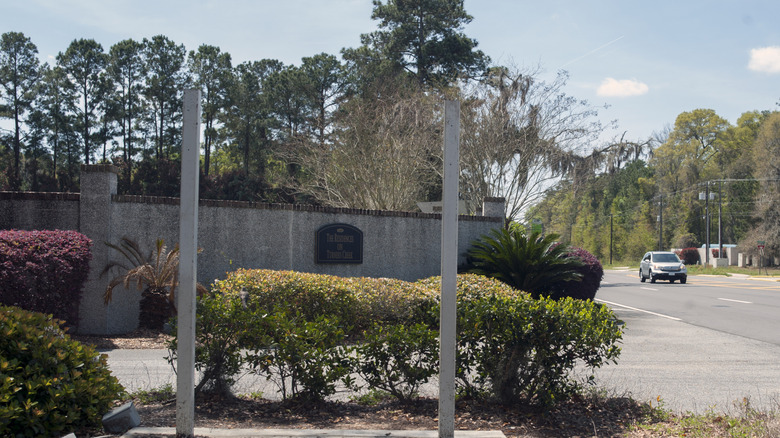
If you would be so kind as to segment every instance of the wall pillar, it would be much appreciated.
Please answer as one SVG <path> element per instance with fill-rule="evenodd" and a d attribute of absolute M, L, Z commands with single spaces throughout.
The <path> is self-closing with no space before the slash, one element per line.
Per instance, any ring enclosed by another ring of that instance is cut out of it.
<path fill-rule="evenodd" d="M 505 217 L 505 198 L 501 197 L 488 197 L 484 199 L 482 209 L 482 216 L 489 217 L 498 217 L 504 219 Z"/>
<path fill-rule="evenodd" d="M 100 165 L 81 165 L 80 183 L 81 187 L 79 217 L 79 231 L 93 241 L 89 276 L 81 300 L 80 310 L 79 333 L 84 334 L 111 334 L 120 333 L 109 322 L 110 306 L 104 305 L 103 294 L 111 276 L 107 274 L 101 278 L 100 274 L 109 261 L 109 249 L 104 243 L 111 241 L 111 196 L 117 193 L 117 177 L 119 170 L 116 166 L 105 164 Z M 116 300 L 111 304 L 116 306 Z"/>

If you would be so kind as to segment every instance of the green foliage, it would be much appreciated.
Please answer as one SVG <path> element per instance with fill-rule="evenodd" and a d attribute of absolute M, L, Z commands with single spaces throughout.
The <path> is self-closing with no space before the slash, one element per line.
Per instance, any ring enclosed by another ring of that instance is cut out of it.
<path fill-rule="evenodd" d="M 146 390 L 138 390 L 128 395 L 127 399 L 137 399 L 142 404 L 149 404 L 157 402 L 166 402 L 176 398 L 176 392 L 170 383 L 167 383 L 157 388 Z"/>
<path fill-rule="evenodd" d="M 200 382 L 198 388 L 218 388 L 227 391 L 244 364 L 275 383 L 285 399 L 318 400 L 333 394 L 340 380 L 349 388 L 359 389 L 352 376 L 362 376 L 371 391 L 381 390 L 400 400 L 413 400 L 421 386 L 438 372 L 439 278 L 433 277 L 413 283 L 385 279 L 353 278 L 261 270 L 238 270 L 216 284 L 213 293 L 199 298 L 196 365 L 212 383 Z M 617 358 L 621 333 L 614 315 L 606 308 L 593 303 L 567 299 L 558 300 L 536 299 L 495 279 L 472 274 L 458 275 L 458 379 L 461 390 L 469 395 L 494 397 L 504 402 L 555 403 L 579 388 L 570 375 L 575 365 L 580 364 L 591 370 Z"/>
<path fill-rule="evenodd" d="M 230 394 L 230 389 L 244 362 L 241 356 L 241 348 L 265 348 L 269 343 L 266 339 L 266 314 L 254 314 L 243 306 L 238 296 L 233 297 L 214 294 L 205 294 L 198 298 L 197 305 L 195 361 L 196 368 L 201 374 L 201 379 L 196 386 L 195 392 L 210 392 L 222 395 Z M 178 343 L 176 325 L 174 318 L 173 336 L 168 345 L 169 355 L 165 358 L 173 365 L 176 361 Z"/>
<path fill-rule="evenodd" d="M 385 3 L 378 0 L 374 2 L 372 18 L 378 20 L 380 30 L 370 35 L 362 35 L 362 41 L 391 61 L 414 73 L 420 85 L 431 85 L 446 86 L 460 75 L 479 75 L 485 71 L 489 58 L 476 48 L 477 42 L 458 31 L 472 20 L 463 7 L 463 0 L 430 0 L 423 2 L 411 2 L 395 0 L 389 0 Z"/>
<path fill-rule="evenodd" d="M 413 320 L 430 305 L 434 292 L 424 287 L 395 279 L 349 278 L 289 271 L 257 270 L 240 269 L 228 274 L 227 279 L 215 282 L 213 288 L 214 292 L 237 297 L 244 291 L 247 304 L 254 313 L 271 313 L 278 309 L 282 309 L 292 314 L 299 314 L 306 320 L 313 320 L 319 315 L 329 315 L 338 317 L 341 321 L 348 321 L 353 335 L 370 326 L 376 321 L 401 322 Z"/>
<path fill-rule="evenodd" d="M 438 373 L 438 332 L 425 324 L 417 323 L 410 326 L 400 324 L 385 326 L 377 324 L 366 333 L 364 342 L 356 347 L 356 355 L 353 367 L 371 388 L 382 390 L 403 401 L 408 401 L 416 396 L 421 385 Z"/>
<path fill-rule="evenodd" d="M 526 291 L 536 297 L 549 293 L 554 284 L 571 281 L 581 281 L 582 275 L 576 269 L 584 264 L 579 259 L 566 257 L 567 246 L 557 244 L 558 235 L 554 234 L 543 236 L 537 232 L 527 235 L 521 229 L 507 230 L 492 230 L 491 234 L 473 243 L 467 254 L 473 267 L 471 272 L 495 278 L 519 290 Z"/>
<path fill-rule="evenodd" d="M 338 319 L 322 315 L 311 321 L 306 321 L 300 314 L 292 315 L 282 309 L 267 318 L 270 342 L 267 348 L 260 350 L 254 348 L 247 354 L 247 361 L 255 373 L 263 375 L 277 385 L 284 400 L 295 398 L 306 400 L 320 400 L 335 393 L 335 384 L 350 373 L 348 357 L 351 349 L 341 345 L 345 339 L 345 331 L 340 327 Z"/>
<path fill-rule="evenodd" d="M 474 300 L 460 300 L 458 312 L 459 342 L 458 357 L 458 377 L 464 392 L 471 395 L 489 394 L 504 403 L 517 403 L 523 401 L 544 405 L 551 405 L 574 393 L 580 386 L 570 375 L 576 364 L 582 364 L 592 371 L 608 361 L 616 362 L 620 349 L 617 345 L 622 336 L 618 321 L 609 309 L 590 301 L 572 300 L 531 299 L 521 294 L 513 297 L 497 295 L 484 295 Z"/>
<path fill-rule="evenodd" d="M 392 395 L 385 391 L 373 389 L 365 393 L 357 396 L 350 397 L 350 400 L 360 405 L 367 406 L 375 406 L 386 400 L 391 399 Z"/>
<path fill-rule="evenodd" d="M 475 397 L 488 397 L 511 404 L 523 402 L 550 406 L 579 390 L 579 383 L 570 375 L 579 364 L 592 371 L 608 362 L 616 362 L 620 352 L 618 344 L 622 338 L 621 323 L 607 307 L 590 301 L 568 299 L 556 300 L 545 298 L 535 299 L 497 280 L 472 274 L 458 275 L 458 319 L 457 384 L 463 395 Z M 435 277 L 418 282 L 435 288 L 439 279 Z M 438 308 L 431 312 L 438 315 Z"/>
<path fill-rule="evenodd" d="M 60 436 L 79 429 L 99 425 L 102 417 L 123 394 L 124 390 L 107 366 L 106 357 L 97 353 L 93 348 L 72 340 L 61 330 L 60 325 L 49 316 L 12 307 L 0 307 L 0 436 Z"/>

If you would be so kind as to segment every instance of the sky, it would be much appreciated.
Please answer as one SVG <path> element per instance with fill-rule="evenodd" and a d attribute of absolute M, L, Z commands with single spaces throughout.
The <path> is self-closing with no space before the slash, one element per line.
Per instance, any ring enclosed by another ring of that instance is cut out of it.
<path fill-rule="evenodd" d="M 772 0 L 565 0 L 465 0 L 465 10 L 474 18 L 463 30 L 494 63 L 539 71 L 537 79 L 551 81 L 560 70 L 567 70 L 569 77 L 565 93 L 599 108 L 599 118 L 605 124 L 616 120 L 617 127 L 601 136 L 605 141 L 625 135 L 626 140 L 640 141 L 673 126 L 678 114 L 700 108 L 711 109 L 734 125 L 742 113 L 755 110 L 780 110 L 780 1 Z M 191 51 L 204 44 L 216 46 L 230 54 L 234 63 L 274 58 L 288 64 L 300 65 L 301 58 L 323 53 L 339 55 L 342 48 L 360 46 L 360 35 L 377 30 L 377 22 L 371 19 L 372 0 L 0 0 L 0 32 L 21 31 L 37 46 L 41 60 L 49 63 L 75 39 L 96 39 L 106 51 L 117 42 L 130 38 L 140 40 L 162 34 Z"/>

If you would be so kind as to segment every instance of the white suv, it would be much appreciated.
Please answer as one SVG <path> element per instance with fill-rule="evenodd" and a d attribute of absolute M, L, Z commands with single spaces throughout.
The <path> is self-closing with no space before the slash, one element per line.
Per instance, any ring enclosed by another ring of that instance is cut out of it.
<path fill-rule="evenodd" d="M 655 283 L 657 279 L 668 280 L 673 283 L 678 279 L 682 285 L 687 282 L 687 269 L 685 265 L 674 252 L 652 251 L 645 254 L 640 264 L 639 275 L 641 283 L 650 278 L 650 283 Z"/>

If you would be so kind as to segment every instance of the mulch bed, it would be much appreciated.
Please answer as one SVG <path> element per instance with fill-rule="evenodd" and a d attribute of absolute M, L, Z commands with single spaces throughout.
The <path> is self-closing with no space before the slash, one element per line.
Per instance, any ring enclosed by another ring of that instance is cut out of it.
<path fill-rule="evenodd" d="M 438 401 L 433 399 L 420 399 L 406 404 L 391 400 L 368 406 L 353 402 L 322 402 L 301 404 L 252 398 L 248 396 L 222 397 L 201 394 L 196 401 L 196 426 L 227 429 L 253 428 L 258 429 L 338 429 L 371 430 L 436 430 L 438 426 Z M 619 397 L 585 399 L 576 397 L 551 409 L 544 411 L 525 406 L 507 406 L 462 399 L 456 404 L 455 430 L 500 430 L 508 437 L 563 438 L 586 437 L 652 437 L 647 431 L 628 431 L 642 416 L 642 407 L 632 399 Z M 73 338 L 83 343 L 93 345 L 99 350 L 122 349 L 164 349 L 170 336 L 162 333 L 146 330 L 138 330 L 130 334 L 113 336 L 74 335 Z M 144 404 L 134 400 L 144 427 L 176 427 L 175 400 Z"/>
<path fill-rule="evenodd" d="M 324 402 L 300 404 L 242 397 L 226 398 L 201 395 L 196 404 L 196 426 L 226 429 L 248 428 L 265 429 L 342 429 L 365 430 L 436 430 L 438 426 L 438 400 L 422 399 L 406 404 L 394 401 L 386 401 L 369 407 L 352 402 Z M 501 430 L 507 437 L 536 437 L 540 438 L 567 437 L 639 437 L 644 435 L 627 431 L 641 415 L 641 409 L 635 402 L 625 398 L 614 398 L 598 402 L 577 399 L 545 412 L 530 408 L 512 407 L 469 401 L 459 401 L 456 406 L 455 430 Z M 175 400 L 137 406 L 144 427 L 174 427 L 176 423 Z"/>

